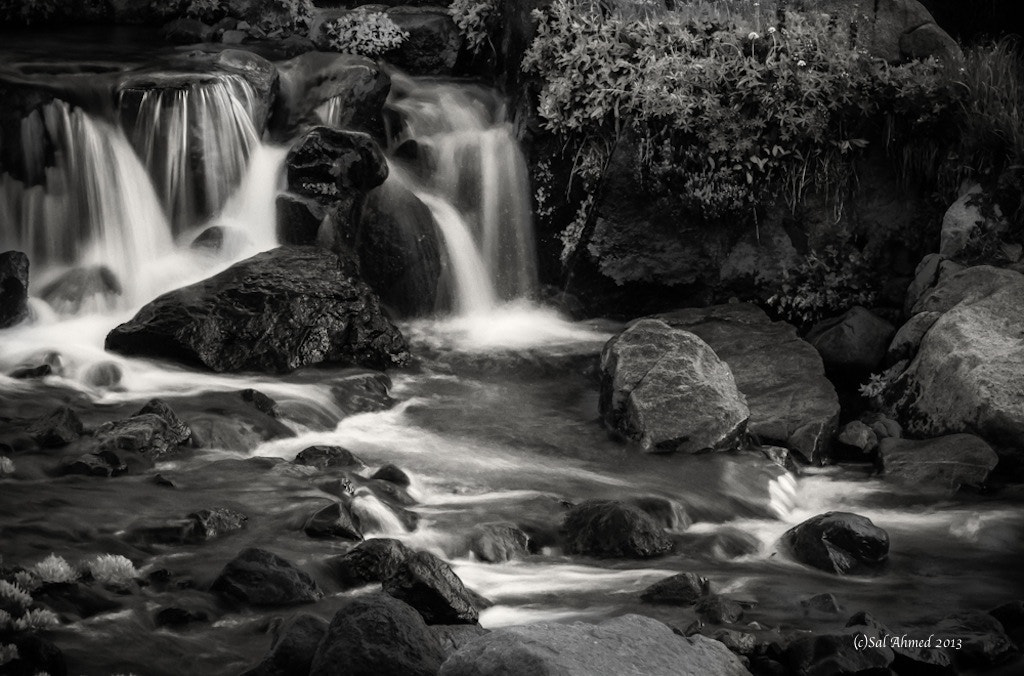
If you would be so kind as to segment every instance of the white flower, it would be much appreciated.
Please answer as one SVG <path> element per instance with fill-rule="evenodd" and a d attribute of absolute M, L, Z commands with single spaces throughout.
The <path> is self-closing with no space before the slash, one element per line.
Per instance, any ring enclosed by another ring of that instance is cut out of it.
<path fill-rule="evenodd" d="M 805 60 L 804 62 L 802 59 L 797 62 L 797 66 L 803 68 L 801 67 L 806 67 L 807 64 Z"/>
<path fill-rule="evenodd" d="M 760 37 L 757 32 L 750 32 L 747 39 L 751 40 L 755 40 L 759 38 Z"/>
<path fill-rule="evenodd" d="M 768 28 L 768 32 L 769 34 L 773 34 L 776 32 L 776 28 L 774 26 Z"/>

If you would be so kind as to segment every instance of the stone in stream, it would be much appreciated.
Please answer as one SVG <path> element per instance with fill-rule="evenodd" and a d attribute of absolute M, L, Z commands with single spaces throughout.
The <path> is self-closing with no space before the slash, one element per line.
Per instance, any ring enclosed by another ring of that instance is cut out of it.
<path fill-rule="evenodd" d="M 306 521 L 303 527 L 304 532 L 311 537 L 335 537 L 354 540 L 362 540 L 363 536 L 358 521 L 347 506 L 339 502 L 332 502 L 313 513 Z"/>
<path fill-rule="evenodd" d="M 191 525 L 185 538 L 190 541 L 203 541 L 219 537 L 244 529 L 248 521 L 248 517 L 240 512 L 227 508 L 216 507 L 198 510 L 188 515 Z"/>
<path fill-rule="evenodd" d="M 993 617 L 1000 623 L 1004 630 L 1018 648 L 1020 649 L 1024 648 L 1024 601 L 1017 600 L 1005 603 L 989 611 L 989 615 Z"/>
<path fill-rule="evenodd" d="M 392 464 L 387 464 L 380 467 L 371 477 L 371 479 L 386 481 L 402 487 L 408 488 L 411 483 L 409 476 L 400 468 Z"/>
<path fill-rule="evenodd" d="M 832 615 L 836 615 L 840 613 L 842 609 L 833 593 L 821 593 L 800 601 L 800 605 L 804 608 L 806 614 L 810 612 Z"/>
<path fill-rule="evenodd" d="M 891 667 L 899 674 L 920 674 L 932 676 L 952 676 L 956 673 L 950 653 L 946 650 L 935 646 L 929 647 L 918 647 L 900 642 L 895 642 L 890 639 L 885 644 L 886 648 L 891 649 L 894 656 Z M 869 613 L 862 611 L 850 617 L 845 626 L 849 631 L 843 631 L 839 636 L 853 636 L 857 635 L 885 640 L 886 637 L 901 636 L 904 632 L 890 630 Z"/>
<path fill-rule="evenodd" d="M 121 609 L 124 605 L 110 594 L 96 589 L 88 585 L 75 582 L 46 583 L 38 589 L 33 591 L 33 602 L 41 606 L 63 615 L 84 619 Z"/>
<path fill-rule="evenodd" d="M 164 627 L 179 628 L 198 623 L 204 623 L 209 620 L 209 616 L 203 611 L 195 611 L 175 606 L 166 607 L 157 612 L 154 618 L 154 623 L 159 627 Z"/>
<path fill-rule="evenodd" d="M 408 557 L 414 552 L 401 542 L 390 538 L 370 538 L 360 543 L 344 554 L 329 558 L 326 563 L 335 581 L 346 589 L 384 581 L 393 576 Z"/>
<path fill-rule="evenodd" d="M 107 389 L 117 387 L 121 382 L 123 375 L 122 369 L 114 362 L 107 361 L 94 364 L 87 370 L 83 378 L 83 382 L 88 385 L 94 387 Z"/>
<path fill-rule="evenodd" d="M 319 470 L 336 469 L 344 469 L 352 471 L 360 471 L 366 467 L 365 463 L 347 449 L 337 446 L 318 445 L 309 447 L 299 452 L 293 460 L 294 464 L 313 467 Z"/>
<path fill-rule="evenodd" d="M 686 309 L 656 316 L 671 326 L 691 332 L 706 342 L 729 367 L 750 411 L 747 430 L 764 444 L 780 446 L 795 451 L 808 460 L 816 461 L 825 458 L 838 420 L 840 407 L 835 389 L 825 375 L 821 357 L 811 345 L 799 337 L 795 328 L 788 323 L 771 321 L 761 309 L 751 304 L 728 304 L 699 309 Z"/>
<path fill-rule="evenodd" d="M 893 482 L 914 490 L 928 492 L 952 493 L 963 487 L 979 487 L 983 485 L 1000 460 L 994 450 L 982 439 L 971 434 L 957 434 L 925 440 L 889 439 L 882 440 L 879 450 L 885 480 Z"/>
<path fill-rule="evenodd" d="M 988 613 L 973 611 L 958 613 L 943 619 L 934 626 L 935 637 L 961 641 L 958 649 L 953 651 L 956 664 L 963 670 L 987 670 L 1006 662 L 1019 655 L 1017 648 L 1006 634 L 1003 627 L 997 619 Z"/>
<path fill-rule="evenodd" d="M 666 625 L 646 616 L 627 615 L 596 624 L 578 622 L 571 624 L 535 624 L 497 629 L 469 643 L 447 659 L 438 676 L 478 676 L 482 674 L 501 674 L 505 676 L 535 676 L 539 674 L 566 676 L 619 676 L 623 674 L 642 674 L 646 676 L 750 676 L 742 662 L 721 643 L 703 636 L 681 637 Z"/>
<path fill-rule="evenodd" d="M 19 323 L 28 317 L 29 258 L 23 253 L 16 251 L 0 252 L 0 329 L 7 328 Z"/>
<path fill-rule="evenodd" d="M 601 378 L 600 411 L 602 419 L 612 429 L 638 442 L 649 452 L 698 452 L 733 448 L 737 446 L 746 428 L 749 410 L 729 368 L 704 341 L 692 333 L 674 328 L 659 320 L 645 319 L 637 322 L 607 343 L 601 354 Z"/>
<path fill-rule="evenodd" d="M 799 637 L 789 643 L 786 647 L 781 660 L 794 674 L 841 676 L 852 676 L 856 674 L 889 673 L 888 668 L 894 662 L 894 651 L 888 647 L 855 646 L 855 639 L 858 633 L 854 628 L 833 633 L 822 633 Z"/>
<path fill-rule="evenodd" d="M 106 310 L 112 308 L 123 291 L 121 284 L 112 270 L 102 265 L 76 267 L 69 270 L 42 288 L 38 295 L 55 311 L 61 314 L 74 315 L 80 314 L 83 308 Z"/>
<path fill-rule="evenodd" d="M 211 586 L 211 591 L 229 601 L 245 605 L 261 607 L 276 607 L 315 602 L 323 597 L 323 593 L 315 581 L 307 574 L 282 557 L 260 548 L 248 548 L 241 552 L 225 566 Z"/>
<path fill-rule="evenodd" d="M 709 594 L 698 600 L 696 610 L 698 614 L 712 624 L 733 624 L 738 622 L 743 618 L 744 610 L 743 604 L 729 597 L 716 594 Z"/>
<path fill-rule="evenodd" d="M 12 371 L 8 374 L 10 378 L 20 380 L 33 380 L 43 378 L 54 373 L 53 367 L 49 364 L 42 364 L 35 366 L 28 366 L 19 368 Z"/>
<path fill-rule="evenodd" d="M 271 399 L 254 390 L 205 392 L 175 398 L 171 401 L 182 418 L 188 420 L 188 426 L 192 431 L 191 444 L 197 447 L 210 447 L 247 453 L 263 442 L 296 436 L 294 432 L 276 417 L 274 405 Z"/>
<path fill-rule="evenodd" d="M 648 603 L 683 606 L 692 606 L 709 593 L 710 586 L 707 579 L 692 573 L 680 573 L 654 583 L 641 592 L 640 599 Z"/>
<path fill-rule="evenodd" d="M 326 210 L 323 205 L 311 198 L 289 193 L 280 193 L 277 198 L 276 204 L 277 224 L 277 234 L 279 242 L 289 245 L 312 245 L 316 243 L 317 234 L 326 214 Z"/>
<path fill-rule="evenodd" d="M 620 558 L 648 558 L 666 553 L 672 549 L 672 543 L 663 530 L 646 512 L 634 506 L 616 501 L 593 500 L 582 503 L 570 509 L 563 523 L 567 553 Z"/>
<path fill-rule="evenodd" d="M 286 172 L 289 191 L 296 194 L 312 198 L 323 204 L 330 204 L 343 197 L 372 190 L 383 183 L 388 175 L 388 166 L 384 154 L 374 139 L 368 134 L 361 132 L 341 130 L 325 126 L 318 126 L 309 130 L 291 149 L 286 160 Z"/>
<path fill-rule="evenodd" d="M 128 465 L 115 453 L 110 450 L 84 454 L 76 457 L 63 460 L 57 471 L 63 475 L 79 475 L 101 477 L 116 477 L 128 471 Z"/>
<path fill-rule="evenodd" d="M 529 555 L 529 536 L 513 523 L 494 523 L 480 524 L 474 528 L 470 535 L 470 550 L 479 560 L 490 563 L 502 563 Z"/>
<path fill-rule="evenodd" d="M 246 370 L 280 373 L 319 363 L 352 364 L 381 368 L 404 365 L 411 359 L 403 336 L 383 313 L 377 298 L 358 277 L 358 264 L 350 254 L 340 256 L 322 249 L 295 246 L 278 248 L 249 258 L 204 281 L 167 293 L 146 305 L 132 320 L 115 328 L 107 335 L 106 346 L 109 350 L 135 356 L 148 356 L 201 365 L 218 372 Z"/>
<path fill-rule="evenodd" d="M 358 597 L 337 611 L 315 653 L 309 672 L 310 676 L 436 676 L 446 657 L 439 640 L 416 611 L 401 601 L 383 594 L 378 593 L 368 596 Z"/>
<path fill-rule="evenodd" d="M 345 416 L 389 409 L 395 404 L 389 393 L 393 383 L 384 372 L 359 369 L 350 369 L 345 373 L 332 379 L 330 388 L 332 399 Z"/>
<path fill-rule="evenodd" d="M 207 228 L 200 233 L 190 244 L 190 248 L 197 250 L 207 250 L 215 252 L 220 251 L 223 247 L 225 236 L 225 230 L 224 226 L 215 225 Z"/>
<path fill-rule="evenodd" d="M 97 429 L 95 435 L 95 445 L 101 451 L 125 451 L 140 454 L 151 460 L 156 460 L 188 444 L 192 436 L 192 431 L 175 413 L 166 403 L 158 399 L 153 399 L 132 416 L 125 419 L 106 423 Z"/>
<path fill-rule="evenodd" d="M 427 624 L 474 624 L 479 619 L 474 597 L 445 561 L 427 552 L 415 552 L 400 562 L 394 574 L 384 580 L 383 588 L 386 593 L 410 605 L 420 613 Z"/>
<path fill-rule="evenodd" d="M 258 411 L 272 418 L 277 418 L 277 403 L 274 399 L 260 391 L 252 388 L 248 388 L 239 392 L 243 401 L 250 405 Z"/>
<path fill-rule="evenodd" d="M 245 672 L 241 676 L 291 676 L 297 674 L 309 674 L 319 645 L 328 632 L 328 623 L 319 617 L 310 614 L 300 613 L 290 619 L 275 638 L 270 650 L 259 665 Z"/>
<path fill-rule="evenodd" d="M 31 423 L 27 428 L 27 432 L 42 448 L 55 448 L 66 446 L 81 437 L 84 432 L 84 425 L 74 411 L 68 407 L 60 407 Z"/>
<path fill-rule="evenodd" d="M 837 574 L 854 574 L 874 572 L 881 568 L 887 560 L 889 548 L 889 538 L 887 533 L 873 524 L 869 518 L 846 512 L 828 512 L 811 518 L 789 530 L 782 536 L 782 541 L 794 558 L 804 564 Z"/>

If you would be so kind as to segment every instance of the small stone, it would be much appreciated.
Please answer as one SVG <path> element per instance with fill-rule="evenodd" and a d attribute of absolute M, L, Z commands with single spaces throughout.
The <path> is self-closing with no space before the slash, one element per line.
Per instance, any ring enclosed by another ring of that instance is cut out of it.
<path fill-rule="evenodd" d="M 829 614 L 837 614 L 841 612 L 841 608 L 835 596 L 830 593 L 822 593 L 806 599 L 801 600 L 801 605 L 807 612 L 815 612 Z"/>
<path fill-rule="evenodd" d="M 30 425 L 27 431 L 39 445 L 45 448 L 53 448 L 65 446 L 81 437 L 84 432 L 84 426 L 73 410 L 67 407 L 61 407 L 40 418 Z"/>
<path fill-rule="evenodd" d="M 404 487 L 409 487 L 411 483 L 409 476 L 400 468 L 392 464 L 386 464 L 377 470 L 370 478 L 386 481 Z"/>
<path fill-rule="evenodd" d="M 738 602 L 730 598 L 718 595 L 712 595 L 702 598 L 697 604 L 696 611 L 713 624 L 732 624 L 740 621 L 743 616 L 743 606 Z"/>
<path fill-rule="evenodd" d="M 709 593 L 710 586 L 707 579 L 692 573 L 680 573 L 657 582 L 645 589 L 641 594 L 641 600 L 650 603 L 685 606 L 692 606 Z"/>
<path fill-rule="evenodd" d="M 349 509 L 338 502 L 334 502 L 318 510 L 308 518 L 303 528 L 304 532 L 311 537 L 337 537 L 345 539 L 362 540 L 363 536 L 357 521 Z"/>
<path fill-rule="evenodd" d="M 350 451 L 340 446 L 329 446 L 319 445 L 306 448 L 297 454 L 294 460 L 295 464 L 314 467 L 320 470 L 333 469 L 343 469 L 358 471 L 367 466 L 361 460 Z"/>

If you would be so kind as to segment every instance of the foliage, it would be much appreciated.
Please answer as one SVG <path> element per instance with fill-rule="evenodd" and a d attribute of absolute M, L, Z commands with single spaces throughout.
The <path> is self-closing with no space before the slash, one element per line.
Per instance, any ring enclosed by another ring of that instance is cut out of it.
<path fill-rule="evenodd" d="M 378 56 L 399 47 L 409 36 L 408 32 L 401 30 L 388 15 L 382 12 L 370 12 L 363 9 L 358 9 L 348 13 L 341 17 L 324 25 L 323 32 L 329 48 L 335 51 L 371 57 Z"/>
<path fill-rule="evenodd" d="M 190 18 L 196 19 L 208 23 L 213 23 L 223 18 L 231 12 L 231 6 L 227 0 L 189 0 L 184 10 L 185 15 Z"/>
<path fill-rule="evenodd" d="M 454 0 L 449 8 L 449 12 L 465 41 L 466 48 L 473 53 L 479 53 L 483 47 L 485 43 L 489 43 L 489 29 L 496 18 L 496 0 Z"/>
<path fill-rule="evenodd" d="M 41 23 L 53 18 L 57 13 L 59 6 L 57 0 L 0 0 L 0 23 L 20 24 L 29 25 Z"/>
<path fill-rule="evenodd" d="M 104 585 L 119 587 L 128 585 L 139 575 L 134 565 L 128 558 L 118 555 L 104 554 L 98 556 L 88 563 L 87 567 L 94 579 Z"/>
<path fill-rule="evenodd" d="M 49 610 L 36 608 L 28 610 L 19 618 L 14 621 L 13 626 L 16 631 L 26 631 L 50 628 L 59 624 L 59 618 L 55 613 Z"/>
<path fill-rule="evenodd" d="M 29 607 L 32 601 L 31 595 L 17 584 L 13 584 L 4 580 L 0 580 L 0 609 L 7 611 L 20 611 Z"/>
<path fill-rule="evenodd" d="M 820 252 L 810 252 L 802 263 L 795 268 L 784 273 L 783 280 L 777 292 L 768 299 L 768 304 L 774 307 L 783 318 L 799 325 L 808 326 L 824 318 L 837 315 L 855 305 L 871 306 L 875 299 L 876 293 L 871 265 L 860 252 L 851 248 L 830 245 Z"/>
<path fill-rule="evenodd" d="M 307 34 L 312 20 L 315 7 L 312 0 L 255 0 L 251 5 L 246 17 L 249 22 L 260 29 L 268 35 L 285 34 Z"/>
<path fill-rule="evenodd" d="M 14 462 L 8 457 L 4 456 L 0 456 L 0 476 L 10 475 L 15 473 L 16 470 Z"/>
<path fill-rule="evenodd" d="M 880 373 L 871 374 L 868 381 L 859 387 L 859 392 L 861 396 L 872 401 L 876 405 L 881 405 L 883 395 L 888 389 L 902 374 L 906 370 L 908 361 L 902 360 Z"/>
<path fill-rule="evenodd" d="M 34 577 L 43 583 L 63 583 L 75 581 L 78 577 L 77 571 L 63 558 L 51 553 L 48 557 L 34 565 L 29 570 Z"/>
<path fill-rule="evenodd" d="M 0 667 L 19 658 L 17 646 L 12 644 L 0 644 Z M 4 627 L 4 621 L 1 615 L 0 618 L 0 628 Z"/>

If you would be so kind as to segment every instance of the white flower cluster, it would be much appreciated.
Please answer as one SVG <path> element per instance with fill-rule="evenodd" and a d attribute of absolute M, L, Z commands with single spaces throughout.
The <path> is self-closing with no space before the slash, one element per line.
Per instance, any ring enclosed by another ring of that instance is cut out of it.
<path fill-rule="evenodd" d="M 335 51 L 371 57 L 378 56 L 398 47 L 409 37 L 409 33 L 400 29 L 387 14 L 380 12 L 369 12 L 359 8 L 327 24 L 322 28 L 329 47 Z"/>

